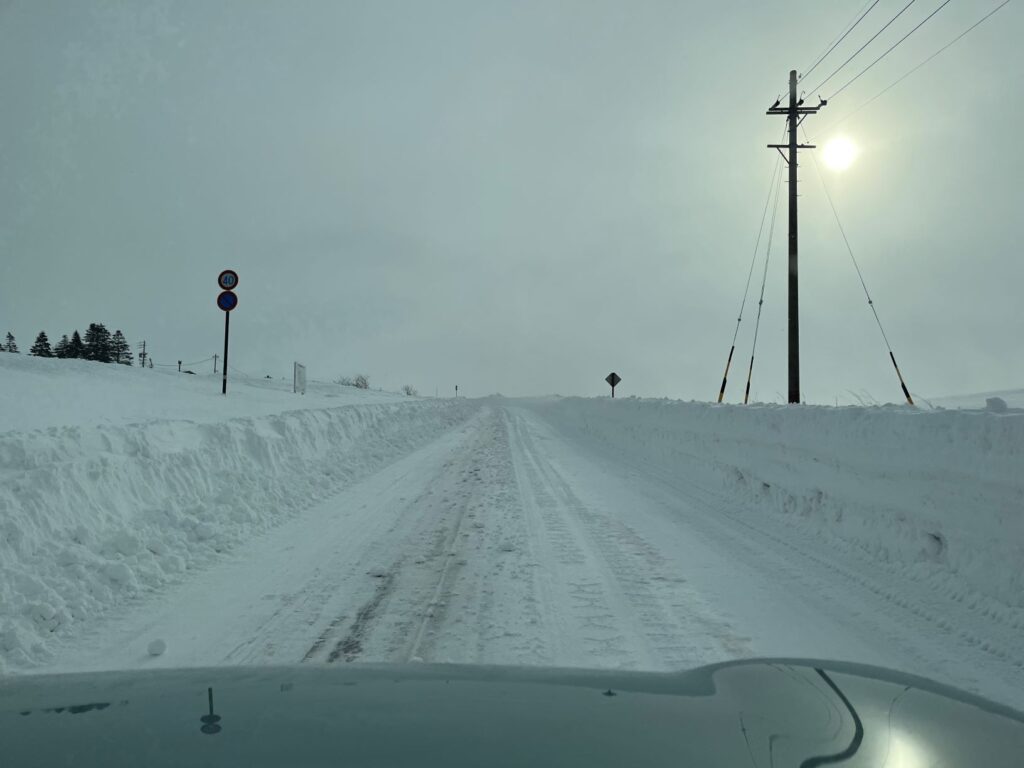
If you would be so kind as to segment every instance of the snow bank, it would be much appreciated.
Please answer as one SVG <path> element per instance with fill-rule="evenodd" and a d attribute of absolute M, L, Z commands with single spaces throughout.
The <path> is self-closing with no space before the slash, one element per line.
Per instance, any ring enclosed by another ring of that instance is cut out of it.
<path fill-rule="evenodd" d="M 961 395 L 922 399 L 921 405 L 926 408 L 969 409 L 987 409 L 987 401 L 994 399 L 1002 400 L 1008 408 L 1024 409 L 1024 389 L 1016 389 Z"/>
<path fill-rule="evenodd" d="M 711 489 L 719 498 L 738 499 L 727 511 L 761 523 L 790 523 L 821 537 L 825 554 L 830 546 L 841 546 L 880 563 L 898 566 L 903 576 L 929 581 L 951 598 L 964 601 L 991 600 L 1006 606 L 1024 608 L 1024 412 L 921 411 L 905 407 L 738 406 L 628 399 L 611 401 L 570 398 L 536 402 L 546 417 L 564 431 L 625 462 L 638 464 L 694 487 Z"/>
<path fill-rule="evenodd" d="M 267 415 L 293 409 L 335 407 L 339 405 L 403 401 L 409 399 L 401 395 L 368 391 L 311 381 L 304 396 L 293 394 L 291 377 L 272 379 L 230 373 L 228 397 L 221 396 L 221 378 L 206 367 L 195 375 L 176 372 L 176 367 L 147 369 L 79 360 L 59 360 L 4 353 L 0 355 L 0 433 L 55 427 L 137 423 L 173 419 L 214 422 L 236 417 Z"/>
<path fill-rule="evenodd" d="M 180 413 L 199 414 L 201 420 L 151 420 L 138 424 L 82 425 L 0 433 L 0 665 L 25 666 L 45 658 L 48 639 L 68 633 L 74 624 L 142 592 L 154 589 L 341 489 L 346 484 L 425 443 L 467 418 L 476 406 L 470 401 L 402 399 L 393 403 L 355 392 L 359 405 L 291 410 L 270 415 L 214 421 L 201 396 L 191 399 L 178 392 L 176 402 L 162 406 Z M 95 378 L 126 376 L 111 366 L 65 361 L 29 361 L 31 364 L 60 362 L 59 375 L 81 390 L 66 408 L 88 411 L 80 393 L 97 386 Z M 29 415 L 43 406 L 48 392 L 66 390 L 60 382 L 35 393 L 23 390 L 14 408 Z M 171 377 L 171 383 L 157 383 L 155 394 L 135 379 L 129 403 L 150 402 L 181 385 Z M 316 403 L 316 399 L 277 392 L 277 404 Z M 251 397 L 249 403 L 256 412 L 273 407 L 273 400 Z M 123 370 L 130 376 L 147 376 L 149 372 Z M 84 367 L 77 376 L 63 365 Z M 237 410 L 243 397 L 230 397 Z"/>

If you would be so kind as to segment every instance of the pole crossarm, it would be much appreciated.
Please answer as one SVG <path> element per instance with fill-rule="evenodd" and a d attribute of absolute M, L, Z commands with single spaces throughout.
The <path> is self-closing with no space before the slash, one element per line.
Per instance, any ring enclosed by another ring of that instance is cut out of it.
<path fill-rule="evenodd" d="M 820 107 L 807 108 L 801 107 L 795 109 L 794 114 L 801 115 L 806 115 L 817 114 L 820 108 Z M 787 115 L 791 114 L 791 110 L 784 108 L 774 108 L 766 111 L 765 115 Z"/>

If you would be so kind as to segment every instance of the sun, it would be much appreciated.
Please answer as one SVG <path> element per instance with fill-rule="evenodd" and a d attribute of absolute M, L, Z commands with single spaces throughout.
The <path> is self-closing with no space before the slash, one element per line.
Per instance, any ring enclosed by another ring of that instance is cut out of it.
<path fill-rule="evenodd" d="M 844 137 L 838 137 L 828 141 L 823 150 L 823 159 L 826 166 L 834 171 L 844 171 L 850 167 L 858 155 L 858 149 L 852 141 Z"/>

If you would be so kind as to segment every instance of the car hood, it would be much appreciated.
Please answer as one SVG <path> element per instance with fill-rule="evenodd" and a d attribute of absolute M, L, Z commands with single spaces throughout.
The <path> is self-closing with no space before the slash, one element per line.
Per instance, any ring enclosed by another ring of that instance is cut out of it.
<path fill-rule="evenodd" d="M 349 665 L 199 669 L 13 677 L 0 681 L 0 743 L 5 765 L 142 766 L 540 766 L 825 766 L 1024 765 L 1024 714 L 925 679 L 863 665 L 790 659 L 766 659 L 716 665 L 679 673 L 646 673 L 445 665 Z"/>

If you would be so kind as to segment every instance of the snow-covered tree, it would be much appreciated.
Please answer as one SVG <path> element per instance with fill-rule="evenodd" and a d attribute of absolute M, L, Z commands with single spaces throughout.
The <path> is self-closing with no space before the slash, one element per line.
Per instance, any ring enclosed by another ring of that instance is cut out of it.
<path fill-rule="evenodd" d="M 68 351 L 70 343 L 68 336 L 65 333 L 53 348 L 54 356 L 58 358 L 64 358 L 69 357 Z"/>
<path fill-rule="evenodd" d="M 12 353 L 18 353 L 19 351 L 16 343 L 15 338 L 11 332 L 6 333 L 6 343 L 4 346 L 5 351 Z"/>
<path fill-rule="evenodd" d="M 30 354 L 34 356 L 45 357 L 53 357 L 54 355 L 45 331 L 40 331 L 33 345 L 30 350 Z"/>
<path fill-rule="evenodd" d="M 93 361 L 107 363 L 112 362 L 112 341 L 110 333 L 102 323 L 90 323 L 84 336 L 85 358 Z"/>
<path fill-rule="evenodd" d="M 354 387 L 362 389 L 369 389 L 369 377 L 363 374 L 357 374 L 354 378 Z"/>
<path fill-rule="evenodd" d="M 84 358 L 85 356 L 86 349 L 78 330 L 76 329 L 73 333 L 67 348 L 67 352 L 66 357 L 71 358 Z"/>
<path fill-rule="evenodd" d="M 133 355 L 129 345 L 120 329 L 114 331 L 114 333 L 111 339 L 111 357 L 113 362 L 129 366 L 133 364 Z"/>

